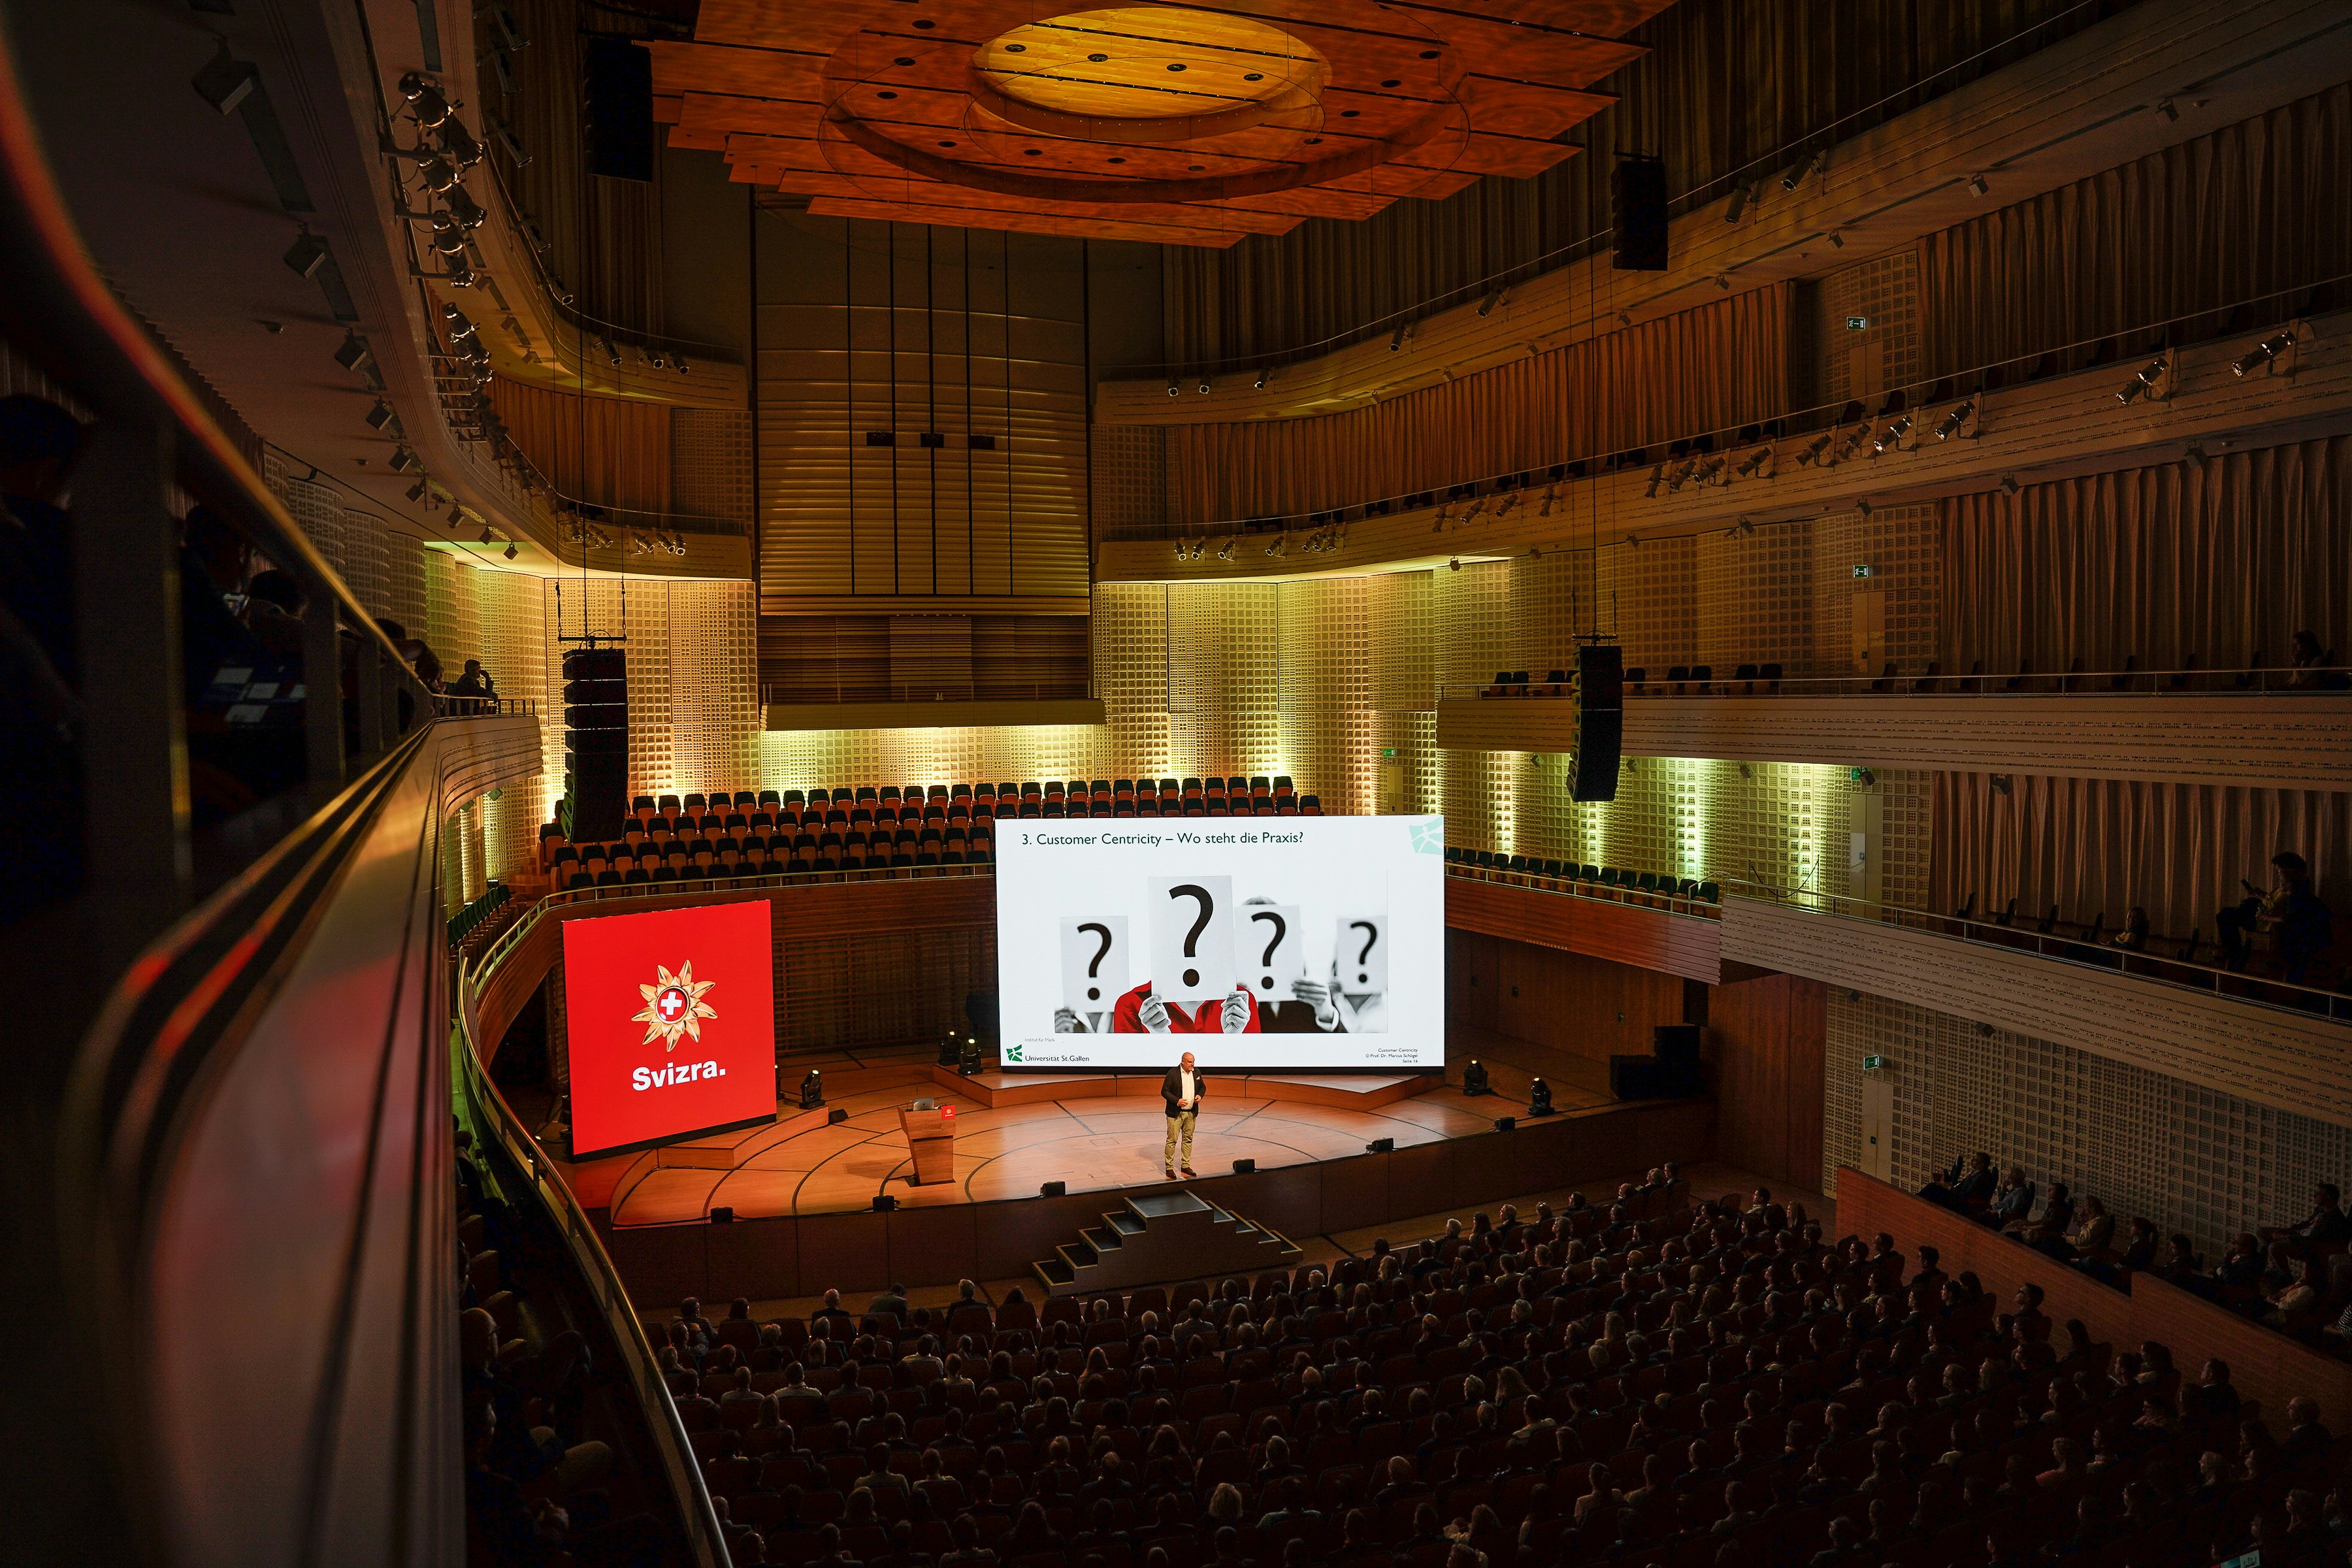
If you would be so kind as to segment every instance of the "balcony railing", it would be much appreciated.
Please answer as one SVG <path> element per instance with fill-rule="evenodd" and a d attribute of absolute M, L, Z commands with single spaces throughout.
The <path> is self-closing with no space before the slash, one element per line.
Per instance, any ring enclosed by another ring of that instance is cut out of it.
<path fill-rule="evenodd" d="M 1728 678 L 1717 675 L 1711 667 L 1670 667 L 1663 677 L 1644 667 L 1625 671 L 1625 697 L 1913 696 L 1994 699 L 2055 695 L 2295 694 L 2341 697 L 2352 693 L 2352 668 L 2333 663 L 2309 667 L 2252 666 L 2235 668 L 2143 669 L 2130 663 L 2122 669 L 1944 673 L 1937 664 L 1906 675 L 1892 663 L 1877 676 L 1783 677 L 1775 666 L 1738 666 Z M 1546 678 L 1470 683 L 1442 683 L 1435 689 L 1438 700 L 1574 699 L 1573 669 L 1566 669 L 1558 681 Z"/>
<path fill-rule="evenodd" d="M 836 681 L 830 688 L 803 679 L 789 683 L 763 684 L 760 689 L 762 707 L 810 704 L 966 702 L 1050 700 L 1082 700 L 1093 696 L 1087 681 L 1079 679 L 1016 683 L 884 682 Z"/>
<path fill-rule="evenodd" d="M 2049 918 L 1942 914 L 1832 893 L 1788 889 L 1759 881 L 1732 879 L 1724 884 L 1726 893 L 1846 918 L 1889 923 L 1974 944 L 2031 953 L 2052 961 L 2124 973 L 2153 983 L 2334 1020 L 2352 1021 L 2352 994 L 2203 962 L 2193 957 L 2194 949 L 2177 938 L 2146 937 L 2140 946 L 2124 946 L 2116 936 L 2094 937 L 2077 921 L 2074 934 L 2062 933 Z"/>

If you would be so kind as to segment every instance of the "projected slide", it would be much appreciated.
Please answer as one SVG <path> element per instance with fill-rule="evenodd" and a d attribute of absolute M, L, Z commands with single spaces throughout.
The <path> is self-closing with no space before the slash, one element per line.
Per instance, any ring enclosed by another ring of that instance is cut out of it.
<path fill-rule="evenodd" d="M 1024 820 L 999 827 L 996 874 L 1003 1061 L 1008 1070 L 1165 1068 L 1190 1048 L 1204 1069 L 1403 1069 L 1444 1065 L 1444 835 L 1441 816 Z"/>
<path fill-rule="evenodd" d="M 563 922 L 565 1019 L 570 1058 L 573 1157 L 613 1152 L 772 1117 L 776 1107 L 770 904 L 759 900 Z"/>

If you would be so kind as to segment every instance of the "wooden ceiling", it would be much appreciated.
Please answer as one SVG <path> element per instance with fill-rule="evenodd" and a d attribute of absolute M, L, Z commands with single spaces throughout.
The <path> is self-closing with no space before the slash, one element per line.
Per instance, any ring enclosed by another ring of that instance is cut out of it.
<path fill-rule="evenodd" d="M 1048 234 L 1225 247 L 1250 234 L 1281 234 L 1310 216 L 1360 220 L 1402 196 L 1443 198 L 1486 174 L 1532 176 L 1577 151 L 1559 137 L 1612 100 L 1591 86 L 1644 51 L 1617 39 L 1670 0 L 1462 0 L 1445 6 L 1363 0 L 1232 0 L 1066 10 L 1020 0 L 702 0 L 692 40 L 653 42 L 656 110 L 673 145 L 721 151 L 737 180 L 808 200 L 812 212 Z"/>

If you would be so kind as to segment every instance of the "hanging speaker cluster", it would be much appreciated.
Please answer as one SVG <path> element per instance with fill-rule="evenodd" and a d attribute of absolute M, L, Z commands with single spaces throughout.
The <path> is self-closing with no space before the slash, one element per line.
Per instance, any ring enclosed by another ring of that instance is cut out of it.
<path fill-rule="evenodd" d="M 1667 184 L 1664 162 L 1654 155 L 1620 153 L 1612 173 L 1612 203 L 1613 235 L 1613 268 L 1618 270 L 1665 271 L 1668 268 Z"/>
<path fill-rule="evenodd" d="M 625 832 L 627 809 L 627 706 L 625 649 L 608 647 L 567 649 L 562 658 L 566 764 L 566 796 L 571 817 L 570 837 L 576 841 L 605 840 L 620 837 Z"/>
<path fill-rule="evenodd" d="M 643 183 L 652 180 L 655 151 L 653 68 L 651 51 L 641 42 L 617 36 L 595 36 L 584 40 L 584 121 L 590 174 Z"/>
<path fill-rule="evenodd" d="M 1577 742 L 1570 796 L 1576 801 L 1607 802 L 1614 800 L 1620 769 L 1622 724 L 1622 668 L 1621 648 L 1614 645 L 1587 645 L 1578 648 L 1577 693 Z"/>

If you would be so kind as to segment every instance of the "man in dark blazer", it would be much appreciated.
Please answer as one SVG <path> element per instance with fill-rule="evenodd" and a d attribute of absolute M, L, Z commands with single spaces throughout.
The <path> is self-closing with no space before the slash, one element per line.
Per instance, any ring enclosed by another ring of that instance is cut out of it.
<path fill-rule="evenodd" d="M 1168 1070 L 1163 1081 L 1163 1100 L 1167 1121 L 1163 1157 L 1166 1178 L 1174 1180 L 1178 1173 L 1180 1140 L 1181 1148 L 1181 1170 L 1186 1178 L 1196 1175 L 1190 1163 L 1196 1119 L 1203 1096 L 1203 1084 L 1192 1052 L 1183 1054 L 1178 1066 Z"/>

